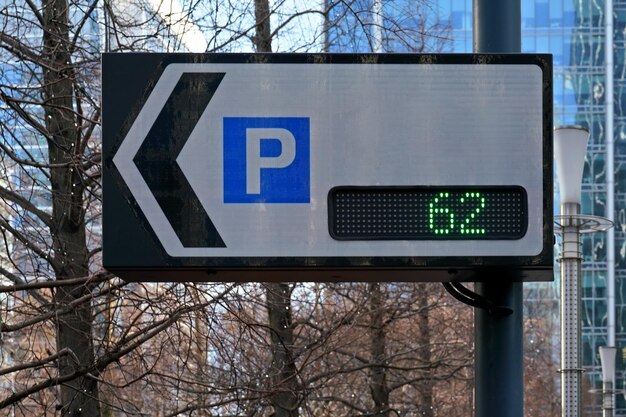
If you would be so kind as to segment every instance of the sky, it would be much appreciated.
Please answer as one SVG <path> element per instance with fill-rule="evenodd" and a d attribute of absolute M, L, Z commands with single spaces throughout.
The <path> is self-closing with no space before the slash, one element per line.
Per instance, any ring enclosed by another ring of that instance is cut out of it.
<path fill-rule="evenodd" d="M 210 4 L 206 6 L 213 9 L 201 9 L 196 7 L 196 22 L 187 16 L 187 5 L 179 0 L 148 0 L 151 6 L 169 26 L 172 33 L 176 35 L 181 43 L 182 49 L 186 51 L 199 53 L 214 49 L 219 45 L 227 42 L 238 31 L 245 31 L 253 27 L 254 23 L 253 1 L 241 1 L 222 5 L 218 7 Z M 322 41 L 321 34 L 323 19 L 321 12 L 322 3 L 302 0 L 285 0 L 271 3 L 272 11 L 271 26 L 272 30 L 284 25 L 274 38 L 272 46 L 274 52 L 320 52 L 322 48 Z M 230 43 L 225 51 L 232 52 L 252 52 L 252 44 L 244 37 L 241 41 Z M 204 25 L 223 28 L 221 30 L 203 31 L 200 27 Z M 253 35 L 255 31 L 251 30 L 248 35 Z M 212 20 L 202 23 L 202 19 Z M 235 22 L 231 21 L 235 15 Z M 231 31 L 234 27 L 236 32 Z"/>

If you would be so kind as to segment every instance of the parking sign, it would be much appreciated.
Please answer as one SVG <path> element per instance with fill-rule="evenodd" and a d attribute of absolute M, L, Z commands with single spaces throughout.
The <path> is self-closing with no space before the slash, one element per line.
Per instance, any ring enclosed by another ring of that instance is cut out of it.
<path fill-rule="evenodd" d="M 329 54 L 105 54 L 103 59 L 104 205 L 104 266 L 130 280 L 327 280 L 381 279 L 381 273 L 400 280 L 481 280 L 505 270 L 516 272 L 520 280 L 552 280 L 552 148 L 551 57 L 546 55 L 509 55 Z"/>

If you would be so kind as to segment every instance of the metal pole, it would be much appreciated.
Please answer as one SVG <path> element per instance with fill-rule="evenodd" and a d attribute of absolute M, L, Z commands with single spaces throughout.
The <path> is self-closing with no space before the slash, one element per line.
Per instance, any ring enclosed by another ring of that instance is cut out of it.
<path fill-rule="evenodd" d="M 603 417 L 614 417 L 614 398 L 615 394 L 612 382 L 603 382 Z"/>
<path fill-rule="evenodd" d="M 605 133 L 606 155 L 606 209 L 605 216 L 610 222 L 614 221 L 615 206 L 614 199 L 615 188 L 614 147 L 614 85 L 613 81 L 614 73 L 614 61 L 613 57 L 614 45 L 613 0 L 605 0 L 605 66 L 606 70 L 605 85 Z M 614 231 L 607 231 L 607 238 L 607 346 L 616 346 L 615 336 L 616 330 L 615 279 L 615 236 Z M 613 388 L 611 388 L 611 406 L 615 401 L 615 396 Z M 611 407 L 611 417 L 613 412 L 613 407 Z"/>
<path fill-rule="evenodd" d="M 603 400 L 602 405 L 603 413 L 603 417 L 613 417 L 615 412 L 615 372 L 616 352 L 617 350 L 615 346 L 610 345 L 608 346 L 599 346 L 599 352 L 602 370 L 602 379 L 603 383 L 602 390 L 602 396 Z"/>
<path fill-rule="evenodd" d="M 610 221 L 614 221 L 614 214 L 615 210 L 614 203 L 615 184 L 614 153 L 614 86 L 613 79 L 614 75 L 613 66 L 614 65 L 613 54 L 614 50 L 613 45 L 614 41 L 613 30 L 613 4 L 612 0 L 605 0 L 605 65 L 606 69 L 605 92 L 605 133 L 606 155 L 606 183 L 607 201 L 605 217 Z M 607 344 L 610 346 L 615 346 L 615 279 L 614 273 L 615 263 L 614 232 L 608 232 L 607 237 L 607 294 L 608 302 L 607 335 L 608 333 Z"/>
<path fill-rule="evenodd" d="M 580 213 L 580 205 L 576 203 L 566 203 L 561 205 L 562 225 L 561 282 L 561 368 L 561 377 L 562 417 L 576 417 L 581 415 L 581 376 L 582 372 L 580 351 L 581 341 L 580 299 L 581 285 L 580 275 L 581 269 L 580 237 L 579 224 L 575 217 Z"/>
<path fill-rule="evenodd" d="M 499 276 L 501 283 L 495 282 L 476 283 L 476 292 L 498 305 L 509 306 L 514 310 L 511 315 L 498 317 L 490 315 L 486 310 L 475 309 L 475 399 L 476 417 L 523 417 L 524 401 L 522 322 L 522 284 L 518 282 L 504 282 L 513 277 Z"/>
<path fill-rule="evenodd" d="M 485 277 L 492 281 L 476 284 L 476 292 L 496 304 L 510 307 L 514 312 L 507 316 L 495 316 L 484 310 L 475 310 L 475 379 L 476 417 L 523 417 L 524 386 L 523 375 L 523 288 L 521 282 L 512 282 L 513 277 L 500 276 L 498 277 Z M 521 0 L 473 0 L 474 53 L 515 53 L 521 51 Z"/>
<path fill-rule="evenodd" d="M 521 51 L 521 5 L 520 0 L 474 0 L 473 5 L 473 48 L 475 53 L 517 53 Z"/>

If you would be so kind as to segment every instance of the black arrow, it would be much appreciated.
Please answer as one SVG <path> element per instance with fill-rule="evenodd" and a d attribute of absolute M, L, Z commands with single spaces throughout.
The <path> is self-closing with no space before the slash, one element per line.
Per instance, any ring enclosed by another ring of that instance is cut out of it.
<path fill-rule="evenodd" d="M 176 159 L 221 82 L 226 73 L 183 73 L 133 160 L 184 247 L 227 247 L 177 163 Z"/>

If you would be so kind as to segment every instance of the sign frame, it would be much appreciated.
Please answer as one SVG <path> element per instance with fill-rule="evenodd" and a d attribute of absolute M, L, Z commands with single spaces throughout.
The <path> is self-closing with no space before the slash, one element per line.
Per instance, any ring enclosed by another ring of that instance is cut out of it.
<path fill-rule="evenodd" d="M 552 140 L 553 128 L 552 56 L 547 54 L 252 54 L 244 53 L 222 54 L 104 53 L 102 59 L 103 101 L 103 264 L 106 269 L 128 281 L 148 282 L 157 281 L 371 281 L 502 281 L 547 281 L 553 279 L 553 165 Z M 543 139 L 543 250 L 535 256 L 441 256 L 293 257 L 278 256 L 266 257 L 171 257 L 164 249 L 114 162 L 115 155 L 167 66 L 173 63 L 201 63 L 244 64 L 248 63 L 293 64 L 408 64 L 537 65 L 542 71 Z"/>

